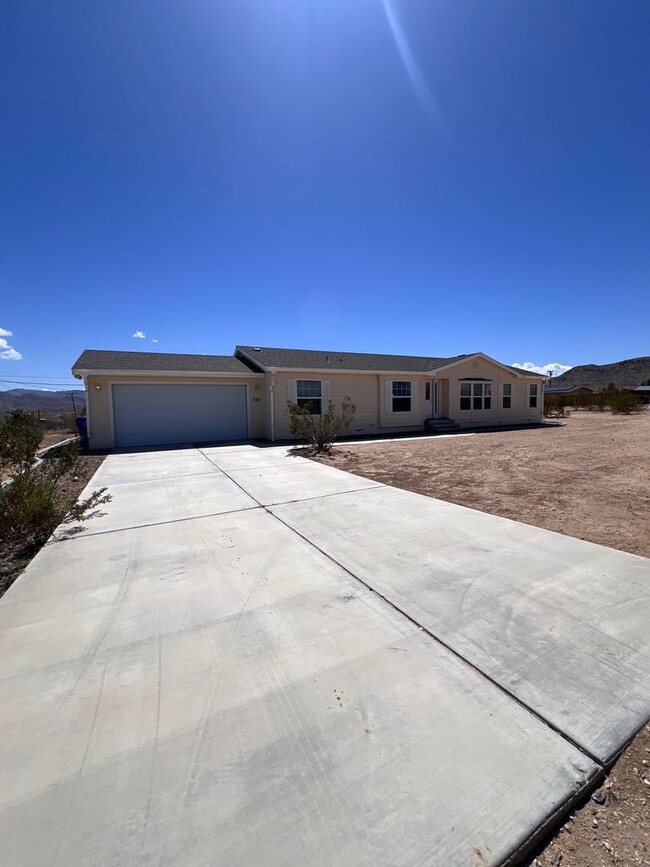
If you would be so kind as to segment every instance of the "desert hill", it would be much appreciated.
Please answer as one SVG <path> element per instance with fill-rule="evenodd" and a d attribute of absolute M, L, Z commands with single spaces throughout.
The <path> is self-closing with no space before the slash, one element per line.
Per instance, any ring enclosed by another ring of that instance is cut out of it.
<path fill-rule="evenodd" d="M 29 411 L 35 411 L 39 410 L 43 413 L 72 413 L 72 404 L 70 392 L 74 391 L 74 399 L 78 412 L 85 407 L 85 396 L 84 391 L 80 390 L 52 391 L 16 388 L 6 391 L 0 391 L 0 413 L 16 409 L 23 409 Z"/>
<path fill-rule="evenodd" d="M 645 356 L 603 365 L 582 365 L 574 367 L 560 376 L 552 378 L 552 387 L 567 387 L 584 385 L 598 391 L 606 389 L 612 382 L 616 388 L 632 388 L 650 381 L 650 356 Z"/>

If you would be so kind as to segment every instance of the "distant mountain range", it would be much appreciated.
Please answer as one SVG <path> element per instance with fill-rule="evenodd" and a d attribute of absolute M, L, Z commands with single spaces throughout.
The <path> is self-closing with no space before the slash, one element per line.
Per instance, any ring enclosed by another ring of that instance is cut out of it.
<path fill-rule="evenodd" d="M 85 407 L 85 392 L 80 390 L 54 391 L 36 390 L 16 388 L 6 391 L 0 391 L 0 413 L 16 409 L 23 409 L 29 411 L 35 411 L 39 410 L 43 413 L 52 413 L 56 414 L 72 412 L 71 391 L 74 393 L 74 399 L 78 412 Z"/>
<path fill-rule="evenodd" d="M 583 385 L 599 391 L 606 389 L 612 382 L 616 388 L 632 388 L 645 383 L 650 379 L 650 357 L 646 356 L 603 365 L 582 365 L 574 367 L 562 375 L 552 378 L 552 387 L 570 387 Z"/>

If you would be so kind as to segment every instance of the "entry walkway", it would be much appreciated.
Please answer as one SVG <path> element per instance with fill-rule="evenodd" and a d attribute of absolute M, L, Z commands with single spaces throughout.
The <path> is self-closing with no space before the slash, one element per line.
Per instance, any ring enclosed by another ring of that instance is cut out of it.
<path fill-rule="evenodd" d="M 514 858 L 560 811 L 577 798 L 650 715 L 649 561 L 385 486 L 290 455 L 286 449 L 237 446 L 108 456 L 90 486 L 107 485 L 114 500 L 79 535 L 47 545 L 0 603 L 0 831 L 6 862 L 24 867 L 199 865 L 497 865 Z"/>

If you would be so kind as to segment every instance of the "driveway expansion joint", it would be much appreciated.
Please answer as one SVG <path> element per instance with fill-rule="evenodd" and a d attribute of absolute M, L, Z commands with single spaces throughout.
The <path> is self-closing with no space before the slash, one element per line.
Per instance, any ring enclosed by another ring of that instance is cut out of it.
<path fill-rule="evenodd" d="M 341 569 L 352 578 L 385 602 L 389 606 L 470 668 L 560 737 L 597 765 L 603 773 L 608 764 L 595 755 L 584 746 L 570 736 L 548 719 L 522 700 L 445 641 L 397 605 L 335 558 L 272 511 L 273 507 L 290 503 L 278 503 L 266 506 L 226 471 L 219 468 L 226 477 L 257 503 L 259 507 Z M 580 791 L 584 791 L 602 775 L 597 773 Z M 213 464 L 209 456 L 203 455 Z M 361 491 L 377 489 L 373 487 Z M 320 499 L 318 496 L 308 500 Z M 376 487 L 388 487 L 383 484 Z"/>
<path fill-rule="evenodd" d="M 58 543 L 100 536 L 129 531 L 189 522 L 196 520 L 233 514 L 246 511 L 255 511 L 262 507 L 259 505 L 243 506 L 239 508 L 197 515 L 192 515 L 185 517 L 156 522 L 147 523 L 138 525 L 132 525 L 87 533 L 76 533 L 60 538 L 51 539 L 47 544 Z"/>

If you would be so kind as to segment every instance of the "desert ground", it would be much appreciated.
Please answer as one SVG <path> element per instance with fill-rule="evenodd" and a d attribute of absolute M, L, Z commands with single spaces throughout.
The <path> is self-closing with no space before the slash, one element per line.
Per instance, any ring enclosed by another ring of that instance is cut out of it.
<path fill-rule="evenodd" d="M 384 483 L 650 558 L 650 409 L 630 415 L 613 415 L 603 412 L 578 411 L 551 427 L 358 444 L 342 443 L 336 446 L 331 456 L 320 459 L 334 466 Z"/>
<path fill-rule="evenodd" d="M 650 409 L 629 416 L 587 411 L 575 412 L 553 427 L 359 444 L 340 443 L 329 457 L 319 458 L 332 466 L 399 487 L 650 558 Z M 611 770 L 601 789 L 574 810 L 565 823 L 530 856 L 526 863 L 538 867 L 586 867 L 650 865 L 650 726 L 643 728 Z"/>

